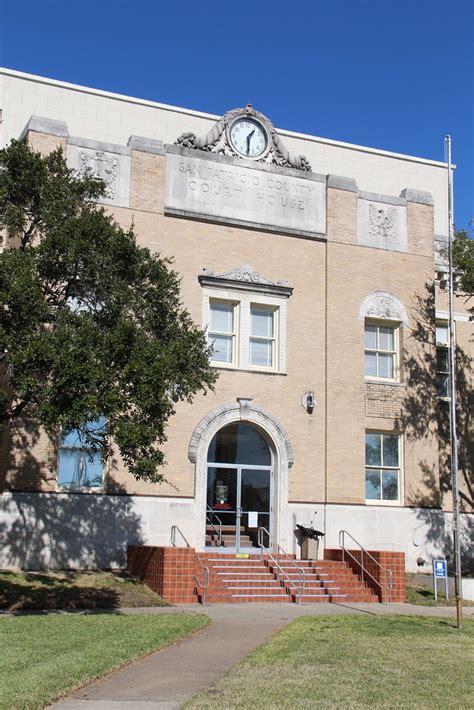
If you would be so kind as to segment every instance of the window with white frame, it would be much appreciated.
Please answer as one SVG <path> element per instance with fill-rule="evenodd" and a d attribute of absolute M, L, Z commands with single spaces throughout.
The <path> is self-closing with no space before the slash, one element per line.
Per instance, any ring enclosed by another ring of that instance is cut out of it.
<path fill-rule="evenodd" d="M 237 365 L 237 349 L 236 345 L 237 337 L 238 309 L 238 304 L 231 302 L 213 299 L 210 299 L 209 306 L 209 318 L 208 341 L 213 350 L 212 355 L 212 362 L 225 365 Z"/>
<path fill-rule="evenodd" d="M 104 467 L 100 454 L 95 452 L 85 441 L 79 430 L 74 429 L 70 430 L 63 430 L 61 433 L 58 456 L 58 487 L 72 489 L 86 489 L 101 488 L 103 484 Z M 106 425 L 106 421 L 103 417 L 88 423 L 88 427 L 92 434 L 99 435 Z"/>
<path fill-rule="evenodd" d="M 250 306 L 250 320 L 249 363 L 252 367 L 274 369 L 276 365 L 276 323 L 278 315 L 278 308 L 252 303 Z"/>
<path fill-rule="evenodd" d="M 450 360 L 449 329 L 447 321 L 436 321 L 436 360 L 437 382 L 437 393 L 439 397 L 445 399 L 449 398 L 449 388 Z"/>
<path fill-rule="evenodd" d="M 366 432 L 365 438 L 366 458 L 365 478 L 366 486 L 366 501 L 373 503 L 377 502 L 391 504 L 400 503 L 401 495 L 401 436 L 393 433 L 373 432 Z"/>
<path fill-rule="evenodd" d="M 217 367 L 232 368 L 255 371 L 282 373 L 286 373 L 286 320 L 287 302 L 293 291 L 286 280 L 272 281 L 262 274 L 253 270 L 251 266 L 245 264 L 220 274 L 205 268 L 198 279 L 203 289 L 203 325 L 208 334 L 208 341 L 212 348 L 211 363 Z"/>
<path fill-rule="evenodd" d="M 389 324 L 370 320 L 365 320 L 365 377 L 370 378 L 395 380 L 398 376 L 398 327 L 393 324 Z"/>

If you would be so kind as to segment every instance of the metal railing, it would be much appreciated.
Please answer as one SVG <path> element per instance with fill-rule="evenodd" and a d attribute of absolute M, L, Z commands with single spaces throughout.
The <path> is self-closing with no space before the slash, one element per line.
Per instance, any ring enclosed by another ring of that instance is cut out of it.
<path fill-rule="evenodd" d="M 262 554 L 266 553 L 275 566 L 276 570 L 275 575 L 278 582 L 282 578 L 290 588 L 296 588 L 297 592 L 297 602 L 301 604 L 301 597 L 304 592 L 305 584 L 305 570 L 297 565 L 295 560 L 291 559 L 283 548 L 278 543 L 276 546 L 276 557 L 267 549 L 265 547 L 263 543 L 263 534 L 265 533 L 270 540 L 270 535 L 268 531 L 265 527 L 258 527 L 258 544 L 260 547 Z M 285 555 L 286 561 L 298 572 L 299 578 L 299 583 L 290 577 L 280 565 L 281 555 Z"/>
<path fill-rule="evenodd" d="M 186 538 L 177 525 L 172 525 L 171 530 L 171 545 L 176 548 L 176 533 L 180 533 L 179 534 L 184 542 L 185 542 L 187 547 L 190 548 L 191 546 Z"/>
<path fill-rule="evenodd" d="M 345 562 L 345 555 L 347 555 L 359 565 L 361 569 L 361 578 L 364 582 L 364 574 L 380 587 L 381 592 L 385 587 L 386 595 L 385 603 L 390 603 L 390 593 L 393 587 L 392 573 L 390 569 L 384 567 L 346 530 L 341 530 L 339 533 L 339 545 L 342 551 L 342 561 Z M 370 559 L 380 570 L 381 576 L 385 576 L 385 584 L 380 580 L 376 579 L 367 569 L 364 562 L 366 558 Z M 360 560 L 345 546 L 345 539 L 346 536 L 360 548 Z"/>
<path fill-rule="evenodd" d="M 196 583 L 197 587 L 199 587 L 203 590 L 202 597 L 202 604 L 206 606 L 207 592 L 209 585 L 209 568 L 203 564 L 197 554 L 195 554 L 195 559 L 199 564 L 203 570 L 203 580 L 204 581 L 200 582 L 196 575 L 193 576 Z"/>
<path fill-rule="evenodd" d="M 207 507 L 206 520 L 216 533 L 218 537 L 218 547 L 222 547 L 222 522 L 220 518 L 216 514 L 208 505 Z M 209 516 L 209 512 L 217 519 L 218 523 L 218 527 L 212 522 Z"/>
<path fill-rule="evenodd" d="M 194 574 L 193 578 L 197 586 L 203 590 L 202 599 L 202 604 L 206 606 L 207 592 L 209 585 L 209 574 L 210 576 L 209 568 L 203 564 L 201 560 L 195 552 L 194 558 L 204 571 L 202 583 Z M 171 530 L 171 545 L 176 548 L 176 535 L 179 534 L 186 545 L 186 547 L 191 548 L 191 546 L 185 536 L 177 525 L 172 525 Z"/>

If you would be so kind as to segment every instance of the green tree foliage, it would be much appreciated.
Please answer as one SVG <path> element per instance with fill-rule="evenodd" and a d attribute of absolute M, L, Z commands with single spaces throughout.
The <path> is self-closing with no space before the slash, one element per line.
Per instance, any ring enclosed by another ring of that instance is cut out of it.
<path fill-rule="evenodd" d="M 474 295 L 474 240 L 467 230 L 456 230 L 455 239 L 453 243 L 453 261 L 458 277 L 458 290 L 465 294 L 470 300 Z M 474 306 L 469 309 L 473 312 Z"/>
<path fill-rule="evenodd" d="M 171 262 L 137 245 L 132 227 L 125 231 L 96 201 L 104 192 L 104 184 L 88 175 L 81 179 L 67 167 L 61 149 L 45 157 L 31 150 L 24 142 L 14 141 L 0 153 L 0 226 L 8 235 L 10 246 L 0 254 L 0 415 L 3 426 L 19 416 L 25 416 L 36 425 L 54 433 L 61 427 L 80 430 L 85 444 L 105 459 L 111 455 L 114 440 L 129 471 L 137 478 L 157 482 L 164 478 L 158 467 L 164 462 L 160 447 L 166 439 L 166 425 L 178 400 L 191 400 L 198 391 L 211 389 L 216 377 L 209 365 L 209 354 L 204 333 L 196 327 L 180 302 L 178 275 L 169 267 Z M 99 430 L 86 424 L 105 416 L 108 426 Z"/>

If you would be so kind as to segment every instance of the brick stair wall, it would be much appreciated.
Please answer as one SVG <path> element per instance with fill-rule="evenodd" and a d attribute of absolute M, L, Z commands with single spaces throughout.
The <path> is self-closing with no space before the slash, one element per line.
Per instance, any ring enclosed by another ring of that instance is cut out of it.
<path fill-rule="evenodd" d="M 386 568 L 391 570 L 392 574 L 392 589 L 388 600 L 385 588 L 385 576 L 376 564 L 366 557 L 364 561 L 364 565 L 368 571 L 378 582 L 375 582 L 369 578 L 366 578 L 366 583 L 377 597 L 380 602 L 404 603 L 406 599 L 405 554 L 401 552 L 381 551 L 376 551 L 368 550 L 369 554 L 381 565 Z M 350 555 L 346 555 L 345 558 L 346 563 L 361 580 L 362 576 L 360 570 L 361 550 L 349 550 Z M 336 562 L 341 562 L 343 555 L 342 550 L 338 549 L 326 549 L 324 553 L 325 560 Z M 351 555 L 357 559 L 354 560 Z M 380 582 L 381 586 L 376 583 Z"/>
<path fill-rule="evenodd" d="M 280 564 L 290 578 L 284 576 L 277 580 L 277 569 L 266 555 L 250 554 L 248 558 L 238 558 L 232 553 L 219 552 L 196 553 L 203 565 L 209 568 L 209 587 L 206 600 L 211 603 L 288 602 L 297 601 L 297 587 L 299 576 L 290 560 L 305 569 L 305 588 L 301 602 L 328 602 L 332 601 L 363 602 L 385 601 L 385 592 L 369 578 L 362 582 L 358 564 L 348 556 L 342 561 L 342 550 L 325 550 L 325 560 L 296 560 L 294 555 L 281 556 Z M 148 546 L 129 546 L 127 552 L 127 571 L 144 582 L 165 600 L 177 604 L 182 604 L 202 601 L 202 590 L 194 579 L 203 580 L 204 571 L 195 558 L 196 552 L 193 548 L 156 547 Z M 383 566 L 392 569 L 393 588 L 390 598 L 390 602 L 405 602 L 405 568 L 404 553 L 384 552 L 370 552 Z M 376 565 L 366 563 L 370 572 L 378 580 L 379 571 Z M 356 551 L 350 551 L 357 557 Z"/>

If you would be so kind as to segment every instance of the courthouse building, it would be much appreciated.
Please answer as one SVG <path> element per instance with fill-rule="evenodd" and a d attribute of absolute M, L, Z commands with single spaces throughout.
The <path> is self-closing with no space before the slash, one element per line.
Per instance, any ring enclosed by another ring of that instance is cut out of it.
<path fill-rule="evenodd" d="M 296 524 L 312 525 L 325 533 L 324 545 L 337 549 L 340 530 L 346 530 L 368 549 L 405 552 L 407 569 L 428 568 L 434 556 L 451 553 L 450 479 L 447 442 L 449 423 L 447 379 L 448 344 L 446 270 L 441 251 L 447 237 L 447 164 L 274 128 L 272 119 L 248 104 L 215 116 L 2 69 L 0 73 L 1 146 L 23 135 L 34 149 L 46 153 L 61 145 L 70 166 L 81 173 L 88 169 L 105 181 L 108 191 L 103 201 L 124 228 L 133 222 L 139 243 L 172 259 L 180 276 L 182 300 L 195 322 L 207 331 L 219 377 L 214 392 L 179 405 L 169 423 L 164 484 L 136 482 L 117 458 L 105 466 L 88 459 L 74 435 L 63 436 L 58 449 L 44 433 L 16 430 L 3 442 L 0 567 L 123 567 L 127 544 L 169 545 L 174 524 L 197 551 L 216 545 L 216 530 L 222 522 L 222 547 L 237 553 L 257 551 L 257 528 L 264 528 L 264 546 L 300 555 Z M 458 295 L 455 310 L 460 376 L 460 439 L 464 561 L 468 558 L 473 525 L 472 472 L 468 448 L 470 377 L 468 348 L 472 329 L 462 296 Z"/>

